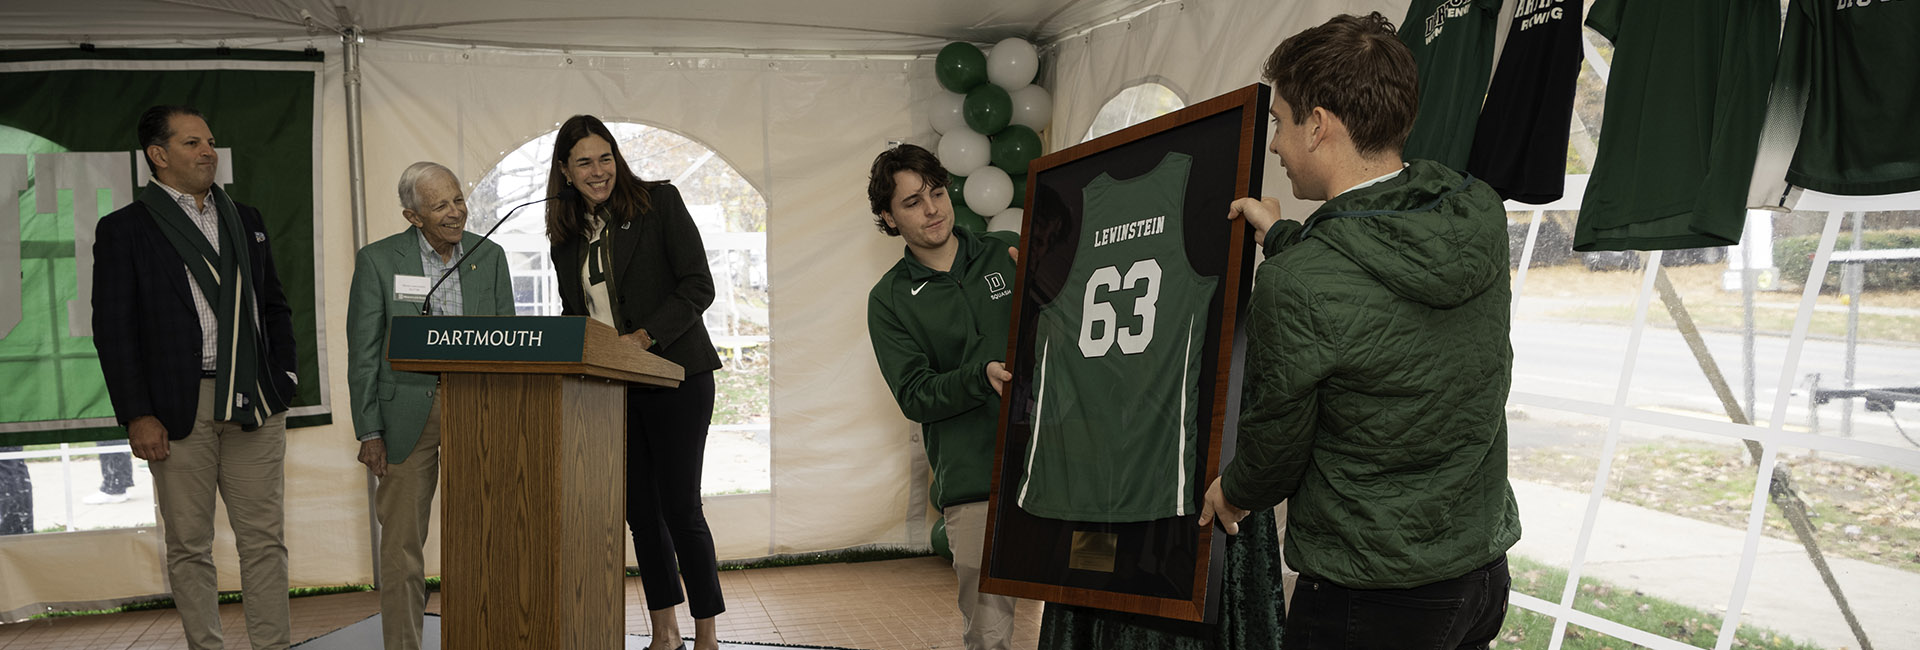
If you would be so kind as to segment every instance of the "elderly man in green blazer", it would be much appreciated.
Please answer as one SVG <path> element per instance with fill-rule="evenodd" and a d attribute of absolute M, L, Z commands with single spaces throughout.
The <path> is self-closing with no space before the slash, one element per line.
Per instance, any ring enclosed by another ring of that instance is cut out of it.
<path fill-rule="evenodd" d="M 384 358 L 390 321 L 393 316 L 419 315 L 430 287 L 445 277 L 430 298 L 433 315 L 514 315 L 513 291 L 503 248 L 465 230 L 468 209 L 457 177 L 442 164 L 418 161 L 403 172 L 397 188 L 404 216 L 412 228 L 363 247 L 356 255 L 348 308 L 349 385 L 355 434 L 361 445 L 357 459 L 379 477 L 376 511 L 382 527 L 380 555 L 381 607 L 384 645 L 387 650 L 420 649 L 425 599 L 423 552 L 439 470 L 440 413 L 437 375 L 395 371 Z"/>

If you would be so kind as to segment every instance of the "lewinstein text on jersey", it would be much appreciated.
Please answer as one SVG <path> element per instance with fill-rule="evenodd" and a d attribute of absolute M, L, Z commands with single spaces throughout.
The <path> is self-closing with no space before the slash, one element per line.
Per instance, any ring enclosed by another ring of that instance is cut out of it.
<path fill-rule="evenodd" d="M 1093 246 L 1097 247 L 1145 236 L 1155 235 L 1164 232 L 1166 216 L 1158 216 L 1109 227 L 1103 228 L 1095 234 Z"/>

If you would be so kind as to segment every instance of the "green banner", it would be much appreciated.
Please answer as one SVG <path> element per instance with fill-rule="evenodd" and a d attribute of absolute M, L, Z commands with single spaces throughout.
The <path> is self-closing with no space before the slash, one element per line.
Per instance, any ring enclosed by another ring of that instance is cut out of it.
<path fill-rule="evenodd" d="M 299 388 L 290 410 L 290 428 L 331 423 L 320 296 L 317 168 L 321 125 L 317 101 L 323 63 L 319 52 L 212 50 L 7 51 L 0 64 L 0 164 L 0 387 L 0 446 L 125 438 L 115 419 L 93 345 L 90 302 L 93 229 L 99 218 L 131 202 L 143 181 L 135 129 L 139 114 L 154 104 L 192 105 L 205 115 L 223 157 L 220 181 L 235 200 L 259 208 L 273 245 L 276 267 L 290 304 L 298 353 Z"/>

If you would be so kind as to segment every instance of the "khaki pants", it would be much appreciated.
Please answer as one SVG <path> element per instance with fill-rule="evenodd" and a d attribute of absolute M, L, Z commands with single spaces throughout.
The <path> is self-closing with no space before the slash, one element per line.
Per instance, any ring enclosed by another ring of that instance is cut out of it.
<path fill-rule="evenodd" d="M 427 540 L 432 504 L 439 476 L 441 424 L 439 397 L 436 395 L 429 417 L 420 437 L 404 462 L 388 465 L 387 475 L 379 480 L 376 495 L 376 509 L 381 528 L 380 569 L 380 589 L 383 641 L 386 650 L 419 650 L 421 643 L 425 601 L 423 548 Z"/>
<path fill-rule="evenodd" d="M 954 569 L 958 582 L 958 605 L 964 620 L 964 645 L 969 650 L 1007 650 L 1012 636 L 1016 598 L 1012 597 L 980 593 L 978 589 L 988 508 L 988 502 L 981 501 L 946 507 L 943 511 L 950 548 L 954 557 Z"/>
<path fill-rule="evenodd" d="M 188 644 L 193 650 L 217 650 L 224 647 L 218 611 L 216 570 L 212 555 L 216 492 L 225 504 L 239 559 L 245 616 L 250 645 L 257 650 L 289 648 L 290 642 L 287 553 L 283 532 L 284 462 L 286 443 L 285 413 L 273 416 L 251 433 L 232 422 L 213 422 L 214 379 L 201 381 L 198 409 L 191 434 L 182 440 L 170 441 L 168 459 L 149 463 L 165 534 L 168 579 Z"/>

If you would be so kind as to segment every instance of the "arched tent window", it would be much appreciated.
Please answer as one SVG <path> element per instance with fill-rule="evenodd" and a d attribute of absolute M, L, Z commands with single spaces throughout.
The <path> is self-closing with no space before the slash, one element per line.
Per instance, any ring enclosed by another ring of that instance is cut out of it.
<path fill-rule="evenodd" d="M 712 149 L 672 131 L 637 123 L 607 121 L 633 173 L 647 180 L 669 180 L 679 189 L 701 233 L 716 288 L 716 299 L 705 315 L 705 325 L 727 365 L 715 373 L 717 395 L 701 491 L 707 495 L 764 492 L 770 489 L 769 389 L 770 377 L 769 299 L 766 257 L 766 203 L 760 192 Z M 547 178 L 556 131 L 550 131 L 507 153 L 471 192 L 469 230 L 484 232 L 516 205 L 546 196 Z M 506 250 L 513 279 L 517 312 L 523 315 L 558 315 L 561 308 L 546 235 L 543 206 L 530 206 L 501 227 L 494 237 Z"/>
<path fill-rule="evenodd" d="M 1105 104 L 1097 114 L 1082 142 L 1088 141 L 1185 107 L 1185 101 L 1170 88 L 1155 82 L 1146 82 L 1123 89 Z"/>

